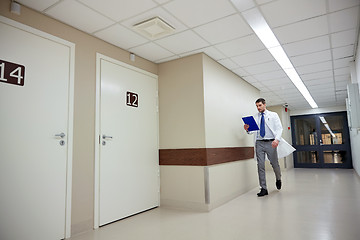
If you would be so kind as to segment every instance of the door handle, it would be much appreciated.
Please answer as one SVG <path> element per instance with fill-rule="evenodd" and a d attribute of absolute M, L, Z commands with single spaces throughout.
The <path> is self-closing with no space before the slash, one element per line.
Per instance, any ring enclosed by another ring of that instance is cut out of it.
<path fill-rule="evenodd" d="M 104 140 L 111 139 L 114 137 L 110 136 L 103 135 L 102 137 Z"/>
<path fill-rule="evenodd" d="M 65 133 L 61 132 L 60 134 L 55 134 L 55 138 L 56 137 L 64 138 L 66 136 Z"/>

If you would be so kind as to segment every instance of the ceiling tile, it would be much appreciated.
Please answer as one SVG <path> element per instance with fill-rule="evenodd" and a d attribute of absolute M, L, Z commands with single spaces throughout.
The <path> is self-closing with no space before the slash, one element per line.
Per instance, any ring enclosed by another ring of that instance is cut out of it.
<path fill-rule="evenodd" d="M 263 85 L 268 87 L 274 90 L 280 90 L 284 89 L 285 86 L 289 87 L 290 89 L 293 88 L 295 89 L 295 87 L 289 78 L 285 77 L 286 78 L 280 78 L 267 81 L 261 81 Z"/>
<path fill-rule="evenodd" d="M 286 78 L 287 76 L 283 70 L 277 70 L 279 71 L 275 71 L 261 74 L 257 74 L 252 77 L 254 77 L 259 81 L 270 81 L 276 79 Z"/>
<path fill-rule="evenodd" d="M 271 97 L 270 96 L 272 97 L 273 93 L 274 94 L 272 90 L 271 90 L 266 87 L 261 89 L 260 90 L 260 95 L 267 100 Z"/>
<path fill-rule="evenodd" d="M 332 70 L 332 61 L 328 61 L 324 62 L 313 64 L 297 67 L 296 69 L 298 73 L 299 74 L 303 74 L 319 72 L 327 70 Z"/>
<path fill-rule="evenodd" d="M 309 107 L 309 105 L 304 98 L 300 93 L 293 93 L 290 95 L 285 95 L 279 94 L 279 98 L 280 97 L 286 101 L 287 103 L 291 103 L 293 104 L 297 102 L 304 103 Z"/>
<path fill-rule="evenodd" d="M 273 29 L 274 33 L 281 44 L 285 44 L 298 41 L 316 37 L 328 34 L 328 25 L 326 16 L 319 16 L 321 17 L 312 18 L 307 20 L 301 21 L 296 23 Z"/>
<path fill-rule="evenodd" d="M 350 75 L 350 67 L 346 67 L 342 68 L 334 69 L 334 74 L 335 76 L 346 75 Z"/>
<path fill-rule="evenodd" d="M 286 90 L 288 91 L 284 91 L 280 93 L 281 92 L 277 93 L 281 96 L 288 96 L 286 97 L 290 96 L 288 95 L 296 97 L 297 96 L 302 96 L 299 91 L 298 89 L 294 88 L 290 89 Z"/>
<path fill-rule="evenodd" d="M 132 28 L 135 25 L 139 23 L 155 17 L 159 17 L 160 18 L 170 25 L 175 28 L 175 33 L 181 32 L 187 29 L 187 27 L 179 21 L 177 19 L 162 8 L 161 7 L 157 7 L 157 8 L 152 9 L 141 14 L 124 21 L 120 23 L 128 28 Z"/>
<path fill-rule="evenodd" d="M 237 39 L 224 43 L 219 44 L 214 46 L 217 48 L 226 55 L 226 56 L 231 57 L 247 53 L 254 51 L 258 51 L 263 49 L 265 48 L 261 41 L 259 40 L 255 34 L 248 36 Z"/>
<path fill-rule="evenodd" d="M 352 57 L 354 56 L 354 46 L 344 46 L 346 47 L 341 47 L 332 49 L 333 55 L 333 59 L 338 59 Z"/>
<path fill-rule="evenodd" d="M 329 8 L 330 12 L 332 12 L 340 10 L 351 7 L 359 5 L 360 3 L 358 0 L 340 0 L 342 1 L 336 0 L 328 0 L 329 4 Z"/>
<path fill-rule="evenodd" d="M 219 60 L 218 62 L 225 67 L 230 70 L 238 68 L 239 66 L 230 59 L 221 59 L 223 60 Z"/>
<path fill-rule="evenodd" d="M 315 101 L 318 105 L 320 107 L 329 107 L 334 106 L 334 102 L 336 101 L 335 92 L 331 93 L 333 94 L 319 93 L 315 96 L 313 96 L 313 97 Z"/>
<path fill-rule="evenodd" d="M 253 75 L 258 74 L 269 72 L 274 72 L 272 71 L 280 70 L 281 69 L 279 65 L 276 61 L 271 61 L 273 62 L 270 62 L 254 65 L 246 67 L 243 67 L 246 71 Z"/>
<path fill-rule="evenodd" d="M 262 89 L 266 89 L 265 88 L 260 82 L 254 82 L 250 84 L 252 85 L 260 90 Z"/>
<path fill-rule="evenodd" d="M 336 88 L 335 92 L 335 96 L 338 97 L 342 98 L 340 97 L 345 96 L 347 97 L 347 89 L 346 87 L 341 89 Z"/>
<path fill-rule="evenodd" d="M 58 0 L 18 0 L 15 2 L 17 2 L 23 5 L 41 12 L 43 11 L 54 4 L 60 1 Z"/>
<path fill-rule="evenodd" d="M 228 17 L 223 18 L 219 20 L 203 25 L 193 29 L 196 32 L 210 43 L 215 44 L 231 40 L 248 35 L 254 33 L 248 25 L 239 14 L 235 14 Z"/>
<path fill-rule="evenodd" d="M 333 91 L 335 90 L 335 86 L 333 81 L 332 83 L 320 85 L 313 85 L 308 88 L 310 90 L 308 91 L 315 92 L 322 92 L 326 93 L 326 91 Z"/>
<path fill-rule="evenodd" d="M 341 75 L 337 76 L 334 76 L 335 82 L 347 81 L 350 82 L 350 80 L 351 80 L 349 75 Z"/>
<path fill-rule="evenodd" d="M 203 51 L 203 52 L 213 59 L 216 60 L 224 59 L 225 57 L 225 55 L 219 51 L 219 50 L 214 47 L 208 47 L 201 50 Z"/>
<path fill-rule="evenodd" d="M 353 57 L 347 57 L 349 58 L 338 59 L 333 61 L 334 67 L 335 68 L 347 67 L 350 66 L 350 62 L 354 61 L 353 60 Z"/>
<path fill-rule="evenodd" d="M 261 82 L 270 89 L 275 91 L 275 90 L 280 93 L 283 93 L 290 89 L 296 89 L 295 85 L 287 78 L 282 78 L 284 79 L 278 79 L 271 81 L 265 82 Z"/>
<path fill-rule="evenodd" d="M 75 1 L 68 0 L 64 0 L 55 6 L 47 10 L 46 13 L 52 17 L 77 28 L 88 33 L 91 33 L 111 25 L 115 23 L 114 22 L 105 17 L 89 8 Z"/>
<path fill-rule="evenodd" d="M 96 0 L 77 0 L 94 9 L 103 14 L 116 21 L 120 21 L 128 18 L 143 12 L 157 6 L 153 1 L 143 0 L 135 0 L 137 1 L 129 0 L 120 0 L 122 1 L 114 0 L 104 0 L 100 1 Z"/>
<path fill-rule="evenodd" d="M 350 45 L 354 45 L 356 41 L 357 37 L 356 36 L 356 31 L 355 29 L 351 29 L 351 30 L 344 31 L 332 34 L 331 33 L 331 38 L 332 46 L 333 48 L 345 46 Z"/>
<path fill-rule="evenodd" d="M 256 79 L 251 76 L 246 76 L 241 78 L 243 78 L 243 79 L 249 83 L 253 83 L 258 82 Z M 238 72 L 239 71 L 239 67 L 238 69 L 233 70 L 234 72 Z"/>
<path fill-rule="evenodd" d="M 152 42 L 133 48 L 129 49 L 129 51 L 134 53 L 142 57 L 151 61 L 155 61 L 173 56 L 174 54 L 153 43 Z"/>
<path fill-rule="evenodd" d="M 335 94 L 330 95 L 325 93 L 325 94 L 312 97 L 314 98 L 314 99 L 317 103 L 319 106 L 321 103 L 321 107 L 327 107 L 334 106 L 333 102 L 335 102 Z"/>
<path fill-rule="evenodd" d="M 153 0 L 159 4 L 163 4 L 168 2 L 172 0 Z"/>
<path fill-rule="evenodd" d="M 275 59 L 273 57 L 267 49 L 265 49 L 263 50 L 257 51 L 245 54 L 238 56 L 232 58 L 232 60 L 241 66 L 246 67 L 244 66 L 249 66 L 253 65 L 267 62 L 272 61 Z"/>
<path fill-rule="evenodd" d="M 340 101 L 345 100 L 348 96 L 347 91 L 339 91 L 341 92 L 336 92 L 336 97 L 338 101 Z"/>
<path fill-rule="evenodd" d="M 178 55 L 181 57 L 192 55 L 198 53 L 204 53 L 214 60 L 217 61 L 221 59 L 225 59 L 227 57 L 218 50 L 214 47 L 210 47 L 212 46 L 208 47 L 207 47 L 199 49 L 189 52 L 182 54 Z"/>
<path fill-rule="evenodd" d="M 246 80 L 246 81 L 251 82 L 255 82 L 258 80 L 254 79 L 251 75 L 250 77 L 250 74 L 243 69 L 241 68 L 237 68 L 232 71 L 235 73 Z"/>
<path fill-rule="evenodd" d="M 326 0 L 300 0 L 302 1 L 296 0 L 278 0 L 260 7 L 263 14 L 268 23 L 272 27 L 276 27 L 281 26 L 300 21 L 306 19 L 316 17 L 321 15 L 326 14 Z"/>
<path fill-rule="evenodd" d="M 340 82 L 335 82 L 336 91 L 337 90 L 347 90 L 347 87 L 348 81 L 338 81 Z"/>
<path fill-rule="evenodd" d="M 141 36 L 133 32 L 118 24 L 115 24 L 115 25 L 95 33 L 95 37 L 96 36 L 108 42 L 120 47 L 120 48 L 127 49 L 146 43 L 148 40 Z"/>
<path fill-rule="evenodd" d="M 281 99 L 275 98 L 274 99 L 270 99 L 269 102 L 267 99 L 267 106 L 277 106 L 282 105 L 287 102 Z"/>
<path fill-rule="evenodd" d="M 216 0 L 209 1 L 207 0 L 199 0 L 195 1 L 191 0 L 174 0 L 162 6 L 175 16 L 189 27 L 193 27 L 230 15 L 236 13 L 235 8 L 231 5 L 230 1 Z M 137 0 L 133 2 L 137 4 Z"/>
<path fill-rule="evenodd" d="M 162 63 L 170 61 L 177 59 L 181 58 L 180 57 L 176 55 L 172 56 L 168 58 L 161 59 L 155 62 L 158 63 Z"/>
<path fill-rule="evenodd" d="M 296 99 L 298 101 L 302 101 L 306 102 L 304 98 L 299 91 L 295 91 L 291 90 L 291 91 L 283 93 L 279 93 L 278 95 L 284 99 L 284 100 L 289 101 Z"/>
<path fill-rule="evenodd" d="M 327 61 L 332 60 L 331 51 L 329 50 L 324 50 L 326 51 L 317 52 L 303 55 L 299 56 L 290 57 L 290 59 L 294 66 L 300 66 L 317 63 Z"/>
<path fill-rule="evenodd" d="M 306 40 L 288 44 L 285 44 L 283 47 L 285 51 L 289 57 L 307 54 L 314 52 L 319 52 L 325 50 L 330 49 L 330 45 L 329 36 L 322 36 L 320 37 L 314 38 Z"/>
<path fill-rule="evenodd" d="M 180 33 L 161 39 L 154 41 L 158 44 L 162 46 L 170 51 L 175 53 L 178 54 L 189 52 L 209 46 L 210 45 L 193 32 L 191 30 L 187 30 L 187 31 Z"/>
<path fill-rule="evenodd" d="M 352 8 L 336 12 L 329 14 L 329 20 L 331 32 L 337 32 L 352 29 L 357 28 L 359 11 L 359 7 L 354 7 Z"/>
<path fill-rule="evenodd" d="M 274 1 L 275 0 L 254 0 L 260 5 Z"/>
<path fill-rule="evenodd" d="M 304 81 L 304 84 L 308 87 L 318 85 L 326 85 L 333 84 L 334 80 L 332 77 L 328 77 L 326 78 L 320 78 L 308 80 Z"/>
<path fill-rule="evenodd" d="M 332 70 L 328 70 L 330 71 L 316 72 L 317 73 L 304 74 L 300 75 L 301 79 L 304 81 L 306 81 L 316 79 L 326 78 L 333 77 L 333 73 Z"/>
<path fill-rule="evenodd" d="M 275 91 L 280 94 L 284 93 L 291 89 L 296 89 L 292 82 L 291 83 L 289 79 L 287 79 L 287 83 L 284 84 L 284 83 L 280 85 L 270 84 L 271 85 L 266 85 L 266 82 L 263 82 L 263 84 L 269 88 L 271 90 Z"/>

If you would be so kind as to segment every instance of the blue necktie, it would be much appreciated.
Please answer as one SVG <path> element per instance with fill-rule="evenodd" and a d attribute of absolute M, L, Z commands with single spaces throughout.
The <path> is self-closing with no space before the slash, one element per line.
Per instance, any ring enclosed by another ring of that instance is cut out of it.
<path fill-rule="evenodd" d="M 260 136 L 263 138 L 265 135 L 265 124 L 264 113 L 261 113 L 262 117 L 261 115 L 260 130 Z"/>

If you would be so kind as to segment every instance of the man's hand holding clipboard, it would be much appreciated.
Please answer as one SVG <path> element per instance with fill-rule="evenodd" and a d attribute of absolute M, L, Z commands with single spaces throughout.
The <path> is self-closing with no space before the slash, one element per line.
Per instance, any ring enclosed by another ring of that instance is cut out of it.
<path fill-rule="evenodd" d="M 243 117 L 242 119 L 245 125 L 244 124 L 244 129 L 247 131 L 254 131 L 259 130 L 259 128 L 253 117 L 254 116 L 250 116 L 246 117 Z"/>

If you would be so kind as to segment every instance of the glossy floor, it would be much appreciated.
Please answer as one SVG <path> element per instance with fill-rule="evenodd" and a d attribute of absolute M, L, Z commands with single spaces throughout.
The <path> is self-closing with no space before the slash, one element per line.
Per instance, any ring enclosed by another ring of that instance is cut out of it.
<path fill-rule="evenodd" d="M 157 208 L 103 227 L 71 238 L 73 240 L 178 240 L 284 240 L 360 240 L 360 179 L 353 170 L 335 169 L 295 169 L 283 173 L 283 189 L 279 192 L 275 187 L 275 182 L 271 172 L 267 172 L 269 195 L 261 198 L 256 197 L 257 188 L 207 213 L 192 212 L 161 208 Z"/>

